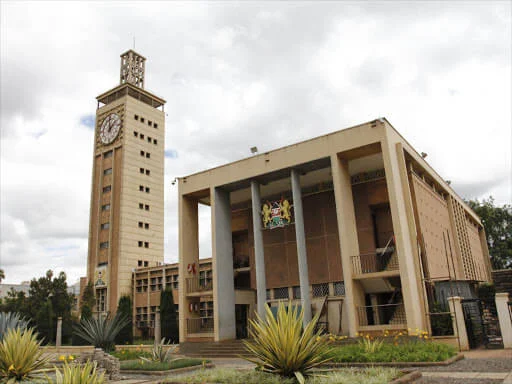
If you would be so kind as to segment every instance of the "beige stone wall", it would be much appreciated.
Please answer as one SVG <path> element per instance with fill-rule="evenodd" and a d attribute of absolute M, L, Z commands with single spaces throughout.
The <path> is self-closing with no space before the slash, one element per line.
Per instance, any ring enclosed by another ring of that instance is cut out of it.
<path fill-rule="evenodd" d="M 471 250 L 471 254 L 473 258 L 475 266 L 475 271 L 477 280 L 482 281 L 488 281 L 491 279 L 485 258 L 485 254 L 480 239 L 479 226 L 473 221 L 466 217 L 466 224 L 469 240 Z"/>

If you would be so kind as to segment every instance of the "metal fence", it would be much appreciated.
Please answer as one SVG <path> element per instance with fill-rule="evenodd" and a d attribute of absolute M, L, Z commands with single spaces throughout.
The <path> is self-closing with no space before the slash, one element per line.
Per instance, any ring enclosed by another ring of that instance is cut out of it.
<path fill-rule="evenodd" d="M 369 253 L 365 254 L 357 255 L 351 257 L 353 272 L 355 275 L 362 274 L 379 272 L 386 271 L 395 271 L 399 269 L 398 259 L 395 253 L 375 254 L 377 253 Z"/>
<path fill-rule="evenodd" d="M 211 291 L 213 288 L 212 282 L 210 279 L 188 278 L 184 281 L 186 281 L 186 293 L 192 293 L 206 291 Z"/>
<path fill-rule="evenodd" d="M 383 325 L 387 325 L 394 324 L 398 325 L 407 324 L 405 311 L 403 303 L 396 304 L 389 304 L 369 306 L 358 306 L 357 309 L 359 324 L 360 326 Z"/>
<path fill-rule="evenodd" d="M 190 318 L 192 319 L 187 319 L 187 326 L 188 334 L 201 333 L 212 333 L 214 330 L 214 323 L 213 318 Z"/>

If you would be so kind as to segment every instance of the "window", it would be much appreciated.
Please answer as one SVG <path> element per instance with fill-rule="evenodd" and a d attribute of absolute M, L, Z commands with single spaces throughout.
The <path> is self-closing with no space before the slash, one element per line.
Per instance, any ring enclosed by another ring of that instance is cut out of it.
<path fill-rule="evenodd" d="M 289 292 L 288 287 L 281 287 L 279 288 L 274 288 L 274 299 L 288 299 L 289 297 Z"/>
<path fill-rule="evenodd" d="M 144 226 L 145 229 L 149 229 L 149 223 L 145 223 Z"/>
<path fill-rule="evenodd" d="M 140 168 L 140 173 L 143 174 L 144 174 L 144 170 L 145 172 L 144 168 Z"/>
<path fill-rule="evenodd" d="M 149 242 L 144 242 L 144 246 L 145 248 L 149 248 Z"/>
<path fill-rule="evenodd" d="M 143 124 L 145 120 L 143 117 L 142 118 L 141 116 L 140 120 Z"/>
<path fill-rule="evenodd" d="M 108 175 L 112 174 L 112 168 L 107 168 L 109 169 L 105 169 L 103 172 L 104 175 Z"/>
<path fill-rule="evenodd" d="M 150 193 L 150 188 L 149 187 L 145 187 L 145 191 L 146 193 Z"/>
<path fill-rule="evenodd" d="M 145 174 L 149 176 L 150 174 L 150 170 L 146 169 L 145 172 Z"/>
<path fill-rule="evenodd" d="M 271 291 L 272 290 L 268 289 L 266 291 L 266 300 L 271 300 Z"/>
<path fill-rule="evenodd" d="M 301 299 L 301 297 L 300 286 L 294 286 L 293 288 L 292 286 L 293 295 L 293 299 Z"/>
<path fill-rule="evenodd" d="M 109 222 L 105 223 L 102 223 L 101 226 L 101 230 L 105 230 L 110 228 Z"/>
<path fill-rule="evenodd" d="M 140 139 L 144 139 L 144 134 L 140 134 Z"/>
<path fill-rule="evenodd" d="M 142 260 L 138 260 L 138 265 L 140 268 L 143 264 L 143 261 Z"/>
<path fill-rule="evenodd" d="M 157 123 L 153 123 L 153 126 L 154 128 L 158 128 L 158 124 Z"/>
<path fill-rule="evenodd" d="M 143 222 L 138 222 L 138 227 L 141 228 L 143 227 Z"/>
<path fill-rule="evenodd" d="M 138 247 L 142 247 L 143 246 L 143 242 L 142 241 L 138 241 Z"/>
<path fill-rule="evenodd" d="M 104 204 L 106 205 L 102 205 L 102 211 L 109 211 L 110 209 L 110 204 Z"/>
<path fill-rule="evenodd" d="M 139 191 L 143 192 L 144 190 L 144 186 L 142 185 L 139 186 Z"/>
<path fill-rule="evenodd" d="M 146 153 L 146 158 L 150 158 L 150 153 Z"/>
<path fill-rule="evenodd" d="M 103 193 L 106 193 L 111 192 L 111 186 L 109 185 L 105 187 L 103 187 Z"/>
<path fill-rule="evenodd" d="M 150 210 L 150 206 L 146 204 L 145 206 L 145 210 L 148 211 Z"/>
<path fill-rule="evenodd" d="M 156 146 L 157 143 L 157 139 L 154 139 L 153 142 Z"/>
<path fill-rule="evenodd" d="M 335 282 L 333 283 L 333 287 L 334 295 L 337 296 L 344 296 L 345 294 L 345 289 L 344 282 L 342 281 L 340 282 Z"/>
<path fill-rule="evenodd" d="M 147 267 L 148 265 L 148 261 L 144 261 L 144 267 Z"/>
<path fill-rule="evenodd" d="M 152 121 L 149 121 L 148 119 L 148 126 L 151 126 L 152 125 Z"/>
<path fill-rule="evenodd" d="M 139 116 L 138 115 L 134 115 L 134 118 L 135 120 L 139 120 Z"/>
<path fill-rule="evenodd" d="M 135 131 L 133 132 L 135 137 L 138 137 L 138 132 Z"/>
<path fill-rule="evenodd" d="M 314 284 L 312 285 L 312 289 L 313 297 L 317 297 L 328 296 L 329 294 L 329 287 L 328 283 L 324 283 L 320 284 Z"/>
<path fill-rule="evenodd" d="M 139 203 L 139 209 L 144 209 L 144 204 L 143 203 Z"/>
<path fill-rule="evenodd" d="M 106 158 L 104 159 L 109 158 L 113 156 L 113 152 L 114 151 L 110 150 L 104 153 L 104 158 Z"/>
<path fill-rule="evenodd" d="M 152 142 L 152 138 L 150 137 L 147 138 L 149 144 L 150 143 Z"/>
<path fill-rule="evenodd" d="M 105 306 L 106 298 L 106 293 L 107 289 L 105 288 L 101 289 L 97 289 L 96 292 L 96 301 L 97 307 L 96 305 L 97 312 L 105 312 L 106 308 Z"/>
<path fill-rule="evenodd" d="M 140 153 L 140 154 L 143 158 L 145 156 L 145 152 L 141 150 Z"/>
<path fill-rule="evenodd" d="M 101 242 L 100 245 L 100 249 L 108 249 L 109 247 L 109 243 L 108 241 L 106 242 Z"/>

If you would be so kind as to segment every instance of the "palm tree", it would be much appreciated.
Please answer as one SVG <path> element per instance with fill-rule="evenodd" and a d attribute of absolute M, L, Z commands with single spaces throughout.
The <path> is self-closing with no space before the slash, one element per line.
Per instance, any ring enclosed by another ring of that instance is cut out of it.
<path fill-rule="evenodd" d="M 0 268 L 0 284 L 5 277 L 5 274 L 3 269 Z"/>

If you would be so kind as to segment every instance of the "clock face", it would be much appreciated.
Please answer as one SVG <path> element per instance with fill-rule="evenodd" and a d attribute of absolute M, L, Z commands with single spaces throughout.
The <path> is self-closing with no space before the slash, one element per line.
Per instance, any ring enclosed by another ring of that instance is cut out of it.
<path fill-rule="evenodd" d="M 118 134 L 121 127 L 121 121 L 120 117 L 116 114 L 112 113 L 104 119 L 100 129 L 100 139 L 103 144 L 109 144 L 114 141 Z"/>

